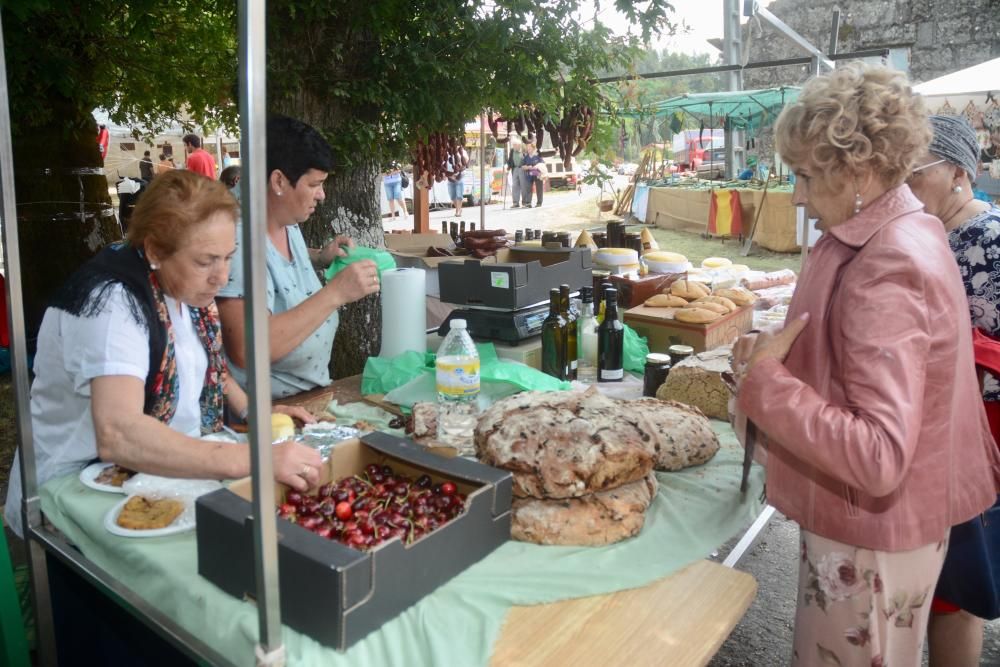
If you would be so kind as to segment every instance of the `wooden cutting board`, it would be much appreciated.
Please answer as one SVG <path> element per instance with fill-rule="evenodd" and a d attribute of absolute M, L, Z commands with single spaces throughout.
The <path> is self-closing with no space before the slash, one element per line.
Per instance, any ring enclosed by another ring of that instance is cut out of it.
<path fill-rule="evenodd" d="M 757 584 L 751 575 L 703 559 L 644 588 L 529 607 L 515 607 L 508 613 L 490 664 L 495 667 L 605 667 L 609 665 L 686 667 L 706 665 L 745 613 L 756 594 Z"/>

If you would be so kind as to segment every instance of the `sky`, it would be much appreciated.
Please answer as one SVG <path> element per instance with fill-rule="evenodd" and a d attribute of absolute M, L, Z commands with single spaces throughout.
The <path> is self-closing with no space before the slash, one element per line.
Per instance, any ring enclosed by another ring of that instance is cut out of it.
<path fill-rule="evenodd" d="M 672 19 L 676 22 L 686 24 L 688 31 L 679 31 L 677 35 L 656 39 L 653 44 L 656 48 L 689 54 L 706 53 L 714 56 L 720 52 L 708 43 L 706 39 L 723 37 L 723 0 L 674 0 Z M 604 0 L 601 4 L 599 19 L 617 33 L 624 33 L 628 26 L 627 20 L 613 9 L 613 0 Z M 594 16 L 594 3 L 586 1 L 580 4 L 586 8 L 580 13 L 584 19 Z M 772 0 L 760 0 L 760 4 L 764 6 L 770 5 Z"/>

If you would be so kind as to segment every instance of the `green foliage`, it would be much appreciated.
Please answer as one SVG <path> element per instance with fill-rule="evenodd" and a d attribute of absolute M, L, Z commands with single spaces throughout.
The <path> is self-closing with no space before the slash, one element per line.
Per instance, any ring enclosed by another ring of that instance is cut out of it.
<path fill-rule="evenodd" d="M 234 86 L 236 68 L 235 3 L 227 0 L 112 0 L 102 3 L 81 3 L 70 0 L 5 0 L 3 18 L 13 129 L 17 133 L 56 124 L 68 125 L 92 123 L 88 114 L 98 106 L 112 110 L 112 119 L 158 129 L 186 112 L 197 125 L 235 125 Z"/>

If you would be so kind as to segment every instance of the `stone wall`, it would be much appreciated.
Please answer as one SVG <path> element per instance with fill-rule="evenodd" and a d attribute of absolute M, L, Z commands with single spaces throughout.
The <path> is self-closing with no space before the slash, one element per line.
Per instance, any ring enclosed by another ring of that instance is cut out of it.
<path fill-rule="evenodd" d="M 910 78 L 917 84 L 1000 56 L 1000 0 L 821 0 L 776 0 L 767 7 L 775 15 L 825 52 L 829 45 L 833 9 L 838 6 L 841 10 L 838 52 L 845 52 L 886 47 L 903 49 L 908 54 Z M 807 55 L 804 51 L 764 21 L 752 18 L 744 27 L 744 39 L 750 44 L 747 53 L 751 62 Z M 790 85 L 801 84 L 808 76 L 808 68 L 795 66 L 769 69 L 747 70 L 744 74 L 744 88 L 749 89 L 783 84 Z"/>

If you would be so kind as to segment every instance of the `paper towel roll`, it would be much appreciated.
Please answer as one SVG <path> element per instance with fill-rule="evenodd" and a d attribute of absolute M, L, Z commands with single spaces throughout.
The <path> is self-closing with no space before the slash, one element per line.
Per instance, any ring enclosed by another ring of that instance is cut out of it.
<path fill-rule="evenodd" d="M 426 352 L 426 270 L 413 268 L 397 268 L 381 272 L 382 328 L 382 340 L 380 356 L 389 358 L 410 350 L 422 353 Z"/>

